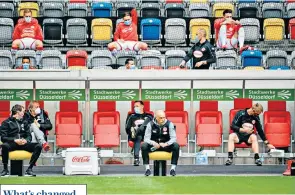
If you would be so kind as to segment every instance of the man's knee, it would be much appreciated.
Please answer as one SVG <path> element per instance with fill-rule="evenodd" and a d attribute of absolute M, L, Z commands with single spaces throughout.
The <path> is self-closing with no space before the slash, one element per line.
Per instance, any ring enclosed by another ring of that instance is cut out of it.
<path fill-rule="evenodd" d="M 149 146 L 149 144 L 145 142 L 141 145 L 141 150 L 144 151 L 148 150 Z"/>
<path fill-rule="evenodd" d="M 116 43 L 114 42 L 112 42 L 108 44 L 108 49 L 112 51 L 112 50 L 116 49 Z"/>
<path fill-rule="evenodd" d="M 39 143 L 35 145 L 35 150 L 40 151 L 42 150 L 42 145 Z"/>
<path fill-rule="evenodd" d="M 229 140 L 230 140 L 234 141 L 237 137 L 236 133 L 231 133 L 229 136 Z"/>
<path fill-rule="evenodd" d="M 147 50 L 148 49 L 148 45 L 146 43 L 142 42 L 140 42 L 139 45 L 140 50 Z"/>
<path fill-rule="evenodd" d="M 257 136 L 253 134 L 252 134 L 249 139 L 251 140 L 249 140 L 251 144 L 252 143 L 258 142 Z"/>
<path fill-rule="evenodd" d="M 2 150 L 9 150 L 10 148 L 10 147 L 8 143 L 3 143 L 1 146 Z"/>
<path fill-rule="evenodd" d="M 20 45 L 21 41 L 18 39 L 17 39 L 13 41 L 12 44 L 13 47 L 18 46 Z"/>
<path fill-rule="evenodd" d="M 175 142 L 175 143 L 172 144 L 172 150 L 175 151 L 179 150 L 180 148 L 179 144 Z"/>

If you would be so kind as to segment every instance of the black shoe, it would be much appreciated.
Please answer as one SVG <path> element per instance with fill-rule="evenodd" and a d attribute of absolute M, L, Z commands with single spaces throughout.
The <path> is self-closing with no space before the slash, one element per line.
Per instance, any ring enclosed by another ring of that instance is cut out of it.
<path fill-rule="evenodd" d="M 134 166 L 139 166 L 140 162 L 140 160 L 139 159 L 135 159 L 134 162 Z"/>
<path fill-rule="evenodd" d="M 6 177 L 10 175 L 8 169 L 3 169 L 3 171 L 1 173 L 1 177 Z"/>
<path fill-rule="evenodd" d="M 35 177 L 36 175 L 33 171 L 32 169 L 27 169 L 25 173 L 25 176 L 30 176 Z"/>
<path fill-rule="evenodd" d="M 171 169 L 170 172 L 171 177 L 172 176 L 176 176 L 176 173 L 174 169 Z"/>
<path fill-rule="evenodd" d="M 229 158 L 228 159 L 225 163 L 226 166 L 228 166 L 232 165 L 233 161 L 233 159 Z"/>
<path fill-rule="evenodd" d="M 145 176 L 147 176 L 151 175 L 151 170 L 149 169 L 148 168 L 145 172 Z"/>
<path fill-rule="evenodd" d="M 256 165 L 258 166 L 262 166 L 262 161 L 260 159 L 256 159 L 255 162 Z"/>

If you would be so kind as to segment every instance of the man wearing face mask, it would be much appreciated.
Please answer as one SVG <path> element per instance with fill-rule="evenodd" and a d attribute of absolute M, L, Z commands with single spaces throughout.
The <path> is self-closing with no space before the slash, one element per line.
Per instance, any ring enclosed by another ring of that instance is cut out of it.
<path fill-rule="evenodd" d="M 271 144 L 270 144 L 265 135 L 260 122 L 259 115 L 263 112 L 263 108 L 261 104 L 257 103 L 252 106 L 252 108 L 246 108 L 248 109 L 238 111 L 235 116 L 232 122 L 231 127 L 231 128 L 234 132 L 229 135 L 228 144 L 228 159 L 225 164 L 225 165 L 230 166 L 233 162 L 233 153 L 235 145 L 235 143 L 240 144 L 244 142 L 248 145 L 250 146 L 251 144 L 254 154 L 255 164 L 258 166 L 262 166 L 262 162 L 259 156 L 259 150 L 258 139 L 255 133 L 254 134 L 254 129 L 255 127 L 260 137 L 266 146 L 270 149 L 274 149 L 275 147 Z"/>
<path fill-rule="evenodd" d="M 114 42 L 113 42 L 108 45 L 108 49 L 112 52 L 115 53 L 120 50 L 131 50 L 133 51 L 146 50 L 148 49 L 148 45 L 146 43 L 138 41 L 137 26 L 138 21 L 136 8 L 135 10 L 134 8 L 130 13 L 126 12 L 124 13 L 123 22 L 121 22 L 117 25 L 116 30 L 114 34 Z"/>
<path fill-rule="evenodd" d="M 127 70 L 131 69 L 130 70 L 135 69 L 136 69 L 136 67 L 134 63 L 134 60 L 130 58 L 128 59 L 126 59 L 125 64 L 126 69 L 129 69 Z"/>
<path fill-rule="evenodd" d="M 32 11 L 28 9 L 27 9 L 25 10 L 24 11 L 24 17 L 18 20 L 18 22 L 14 30 L 13 36 L 12 51 L 15 51 L 19 49 L 30 49 L 40 51 L 44 50 L 43 49 L 43 35 L 41 27 L 38 23 L 38 19 L 32 18 Z"/>
<path fill-rule="evenodd" d="M 36 101 L 31 101 L 27 110 L 24 116 L 24 119 L 27 120 L 30 126 L 30 130 L 32 134 L 32 143 L 40 143 L 45 151 L 49 151 L 50 150 L 50 146 L 47 142 L 46 132 L 52 129 L 52 125 L 50 120 L 48 117 L 47 113 L 43 110 L 41 109 L 39 103 Z"/>
<path fill-rule="evenodd" d="M 151 173 L 149 163 L 149 153 L 155 151 L 161 151 L 172 152 L 171 167 L 170 174 L 171 176 L 175 176 L 176 174 L 175 170 L 176 168 L 179 156 L 179 144 L 177 143 L 176 132 L 174 126 L 174 124 L 170 121 L 166 119 L 165 111 L 161 110 L 157 110 L 155 114 L 155 118 L 147 125 L 144 138 L 144 142 L 141 147 L 142 152 L 143 164 L 144 164 L 146 169 L 145 174 L 148 177 Z"/>
<path fill-rule="evenodd" d="M 192 68 L 195 69 L 209 69 L 210 65 L 216 61 L 216 57 L 214 48 L 206 38 L 206 30 L 202 28 L 200 28 L 197 33 L 196 42 L 194 46 L 190 49 L 188 53 L 184 58 L 180 65 L 179 64 L 180 68 L 184 68 L 187 62 L 192 58 L 193 58 L 192 63 Z"/>
<path fill-rule="evenodd" d="M 23 57 L 22 60 L 22 65 L 18 67 L 15 68 L 17 69 L 35 69 L 35 67 L 31 65 L 30 58 L 28 57 Z"/>
<path fill-rule="evenodd" d="M 33 153 L 29 163 L 29 166 L 25 173 L 28 176 L 36 176 L 32 170 L 40 155 L 42 150 L 41 144 L 37 143 L 31 143 L 32 138 L 31 136 L 29 124 L 26 120 L 23 120 L 25 110 L 23 106 L 19 105 L 16 105 L 12 107 L 11 113 L 11 117 L 10 117 L 1 123 L 0 130 L 1 141 L 3 142 L 2 147 L 2 160 L 4 169 L 1 173 L 1 176 L 9 176 L 8 165 L 9 152 L 17 150 L 24 150 Z"/>
<path fill-rule="evenodd" d="M 127 116 L 126 123 L 126 132 L 128 136 L 128 140 L 133 141 L 134 143 L 134 166 L 139 166 L 140 163 L 139 158 L 140 145 L 143 139 L 145 132 L 145 128 L 148 123 L 154 118 L 151 114 L 144 112 L 144 103 L 141 101 L 135 101 L 134 106 L 134 112 Z"/>

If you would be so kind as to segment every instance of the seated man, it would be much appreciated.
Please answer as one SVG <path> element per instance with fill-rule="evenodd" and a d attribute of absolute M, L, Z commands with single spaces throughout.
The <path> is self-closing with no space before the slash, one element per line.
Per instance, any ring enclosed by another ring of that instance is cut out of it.
<path fill-rule="evenodd" d="M 43 35 L 42 30 L 39 24 L 38 25 L 38 20 L 34 18 L 32 18 L 32 11 L 28 9 L 27 9 L 25 10 L 24 11 L 24 15 L 23 19 L 19 19 L 18 23 L 15 28 L 14 31 L 13 36 L 12 51 L 15 51 L 19 49 L 27 49 L 36 50 L 40 51 L 43 50 Z"/>
<path fill-rule="evenodd" d="M 114 34 L 114 42 L 113 42 L 108 45 L 108 49 L 114 53 L 116 53 L 116 51 L 123 50 L 132 50 L 136 51 L 143 50 L 147 50 L 148 47 L 146 43 L 138 41 L 137 26 L 138 21 L 136 9 L 132 9 L 131 13 L 127 12 L 125 13 L 123 18 L 123 22 L 121 22 L 117 25 L 116 30 Z"/>
<path fill-rule="evenodd" d="M 245 50 L 250 46 L 244 46 L 245 33 L 243 28 L 238 20 L 233 20 L 232 17 L 232 10 L 226 9 L 223 13 L 223 18 L 216 21 L 214 25 L 216 37 L 216 44 L 218 48 L 227 49 L 231 49 L 238 48 L 238 44 L 239 46 L 239 51 L 240 53 Z"/>
<path fill-rule="evenodd" d="M 31 66 L 31 62 L 29 57 L 23 57 L 22 60 L 22 65 L 15 68 L 18 69 L 36 69 L 32 64 Z"/>
<path fill-rule="evenodd" d="M 40 155 L 42 150 L 41 144 L 37 143 L 31 143 L 32 138 L 29 125 L 27 121 L 23 119 L 24 114 L 25 110 L 23 106 L 19 105 L 16 105 L 12 107 L 11 113 L 11 117 L 10 117 L 1 123 L 0 130 L 1 141 L 3 142 L 2 147 L 2 160 L 4 169 L 1 173 L 1 176 L 9 176 L 8 166 L 9 152 L 17 150 L 24 150 L 33 153 L 29 163 L 29 166 L 25 173 L 28 176 L 36 176 L 32 170 Z"/>
<path fill-rule="evenodd" d="M 172 152 L 171 167 L 170 174 L 171 176 L 175 176 L 176 174 L 175 170 L 176 168 L 179 156 L 179 146 L 177 142 L 176 133 L 174 126 L 174 124 L 170 121 L 166 119 L 165 112 L 161 110 L 157 110 L 159 111 L 156 111 L 155 118 L 149 123 L 148 124 L 146 129 L 144 138 L 144 142 L 141 147 L 142 153 L 143 163 L 145 166 L 146 170 L 145 175 L 148 176 L 151 174 L 149 163 L 149 153 L 155 151 L 161 151 Z"/>
<path fill-rule="evenodd" d="M 270 149 L 274 149 L 275 147 L 267 141 L 260 122 L 259 115 L 263 112 L 263 108 L 261 104 L 257 103 L 252 106 L 252 108 L 246 108 L 248 109 L 238 111 L 233 120 L 231 125 L 231 129 L 235 132 L 229 135 L 228 146 L 228 159 L 225 164 L 227 166 L 232 164 L 233 162 L 233 153 L 235 145 L 235 143 L 240 144 L 244 142 L 248 145 L 251 145 L 254 153 L 255 164 L 258 166 L 262 166 L 262 160 L 261 162 L 258 152 L 259 154 L 259 149 L 258 140 L 256 135 L 254 132 L 254 127 L 255 127 L 260 137 L 263 141 L 266 146 Z"/>
<path fill-rule="evenodd" d="M 48 116 L 44 110 L 40 109 L 40 104 L 36 101 L 31 101 L 27 110 L 24 116 L 24 119 L 28 121 L 28 123 L 30 126 L 30 130 L 32 134 L 32 143 L 40 143 L 45 151 L 51 150 L 50 149 L 50 147 L 47 142 L 46 131 L 50 130 L 52 129 L 52 125 L 50 120 Z"/>
<path fill-rule="evenodd" d="M 126 132 L 128 136 L 128 140 L 135 142 L 134 143 L 134 166 L 139 166 L 140 163 L 139 158 L 140 145 L 143 140 L 145 128 L 147 124 L 151 121 L 152 121 L 153 117 L 151 114 L 144 112 L 144 103 L 141 101 L 135 101 L 134 106 L 134 112 L 129 115 L 128 116 L 126 122 Z"/>
<path fill-rule="evenodd" d="M 126 69 L 137 69 L 134 63 L 134 60 L 130 58 L 128 58 L 127 60 L 126 58 L 125 65 Z"/>

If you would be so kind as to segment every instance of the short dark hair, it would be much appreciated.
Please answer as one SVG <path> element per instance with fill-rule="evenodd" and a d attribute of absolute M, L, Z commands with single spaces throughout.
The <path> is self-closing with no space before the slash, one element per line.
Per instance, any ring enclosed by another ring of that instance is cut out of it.
<path fill-rule="evenodd" d="M 228 13 L 231 13 L 232 15 L 232 10 L 228 9 L 225 9 L 223 12 L 223 16 Z"/>
<path fill-rule="evenodd" d="M 13 106 L 11 110 L 11 114 L 12 116 L 16 114 L 17 114 L 18 110 L 19 112 L 23 110 L 25 108 L 21 105 L 17 104 Z"/>
<path fill-rule="evenodd" d="M 30 63 L 30 57 L 25 56 L 25 57 L 22 58 L 22 63 L 24 59 L 28 59 Z"/>
<path fill-rule="evenodd" d="M 123 18 L 127 16 L 131 16 L 131 13 L 129 12 L 124 12 L 123 17 Z"/>
<path fill-rule="evenodd" d="M 134 59 L 130 58 L 129 58 L 125 60 L 125 64 L 126 66 L 129 62 L 130 61 L 134 61 Z"/>
<path fill-rule="evenodd" d="M 138 102 L 142 105 L 144 105 L 144 102 L 140 100 L 136 100 L 135 102 L 134 100 L 134 104 Z"/>

